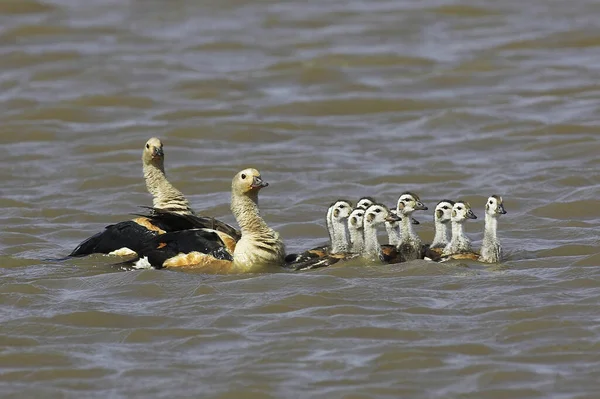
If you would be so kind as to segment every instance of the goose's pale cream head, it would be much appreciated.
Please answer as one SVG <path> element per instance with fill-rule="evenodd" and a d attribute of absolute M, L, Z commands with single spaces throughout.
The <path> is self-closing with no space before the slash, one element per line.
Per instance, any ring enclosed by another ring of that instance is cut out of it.
<path fill-rule="evenodd" d="M 365 211 L 364 220 L 364 226 L 377 226 L 382 224 L 386 222 L 393 223 L 399 221 L 400 219 L 396 214 L 391 212 L 385 205 L 379 204 L 373 204 Z"/>
<path fill-rule="evenodd" d="M 462 223 L 468 219 L 477 219 L 477 216 L 472 212 L 471 207 L 469 203 L 464 201 L 457 201 L 453 207 L 451 219 L 454 222 Z"/>
<path fill-rule="evenodd" d="M 451 221 L 453 207 L 456 202 L 449 200 L 441 200 L 436 206 L 434 214 L 435 220 L 442 223 L 447 223 Z"/>
<path fill-rule="evenodd" d="M 149 139 L 146 143 L 144 147 L 142 159 L 145 164 L 149 164 L 160 165 L 164 162 L 164 158 L 163 145 L 160 139 L 154 137 Z"/>
<path fill-rule="evenodd" d="M 497 195 L 493 195 L 488 198 L 485 208 L 487 214 L 494 217 L 498 217 L 503 214 L 507 213 L 503 205 L 503 201 L 501 197 Z"/>
<path fill-rule="evenodd" d="M 352 205 L 349 201 L 343 200 L 339 200 L 332 204 L 332 219 L 340 221 L 349 217 L 352 210 Z"/>
<path fill-rule="evenodd" d="M 403 214 L 408 215 L 417 210 L 426 210 L 429 208 L 423 204 L 420 199 L 416 194 L 409 192 L 404 192 L 399 198 L 397 204 L 397 212 Z"/>
<path fill-rule="evenodd" d="M 355 208 L 351 213 L 348 219 L 348 227 L 357 230 L 361 230 L 363 227 L 363 220 L 365 212 L 365 209 L 359 208 Z"/>
<path fill-rule="evenodd" d="M 362 197 L 357 203 L 356 207 L 357 209 L 360 208 L 364 210 L 368 209 L 367 208 L 375 203 L 375 200 L 371 197 Z"/>
<path fill-rule="evenodd" d="M 253 168 L 249 168 L 241 171 L 237 173 L 234 177 L 232 181 L 232 192 L 235 194 L 241 195 L 245 194 L 256 193 L 262 188 L 267 187 L 269 184 L 263 180 L 259 171 Z"/>

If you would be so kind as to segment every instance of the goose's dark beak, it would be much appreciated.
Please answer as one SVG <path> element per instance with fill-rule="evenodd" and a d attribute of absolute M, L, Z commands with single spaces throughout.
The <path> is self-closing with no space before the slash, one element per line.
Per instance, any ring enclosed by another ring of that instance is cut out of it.
<path fill-rule="evenodd" d="M 471 209 L 469 209 L 466 214 L 466 217 L 470 219 L 477 219 L 477 216 L 473 213 Z"/>
<path fill-rule="evenodd" d="M 400 221 L 401 219 L 397 214 L 390 212 L 388 216 L 385 219 L 386 222 L 392 223 Z"/>
<path fill-rule="evenodd" d="M 419 221 L 413 218 L 412 219 L 412 224 L 415 225 L 419 225 L 420 223 Z"/>
<path fill-rule="evenodd" d="M 428 207 L 424 205 L 421 201 L 416 201 L 415 208 L 415 210 L 428 210 Z"/>
<path fill-rule="evenodd" d="M 263 181 L 261 177 L 259 176 L 254 176 L 253 179 L 253 181 L 251 185 L 251 188 L 263 188 L 268 186 L 269 185 L 267 182 Z"/>
<path fill-rule="evenodd" d="M 500 214 L 505 214 L 507 213 L 502 203 L 500 204 L 499 204 L 497 212 Z"/>
<path fill-rule="evenodd" d="M 164 155 L 163 149 L 160 147 L 154 147 L 153 156 L 154 157 L 163 157 Z"/>

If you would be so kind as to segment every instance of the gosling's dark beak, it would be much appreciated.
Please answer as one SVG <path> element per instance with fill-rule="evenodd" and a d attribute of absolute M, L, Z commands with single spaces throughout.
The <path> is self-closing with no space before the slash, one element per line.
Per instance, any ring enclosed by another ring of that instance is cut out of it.
<path fill-rule="evenodd" d="M 401 219 L 397 214 L 390 212 L 388 216 L 385 219 L 386 222 L 392 223 L 400 221 Z"/>
<path fill-rule="evenodd" d="M 467 218 L 472 219 L 477 219 L 477 216 L 472 212 L 473 211 L 469 209 L 466 214 Z"/>
<path fill-rule="evenodd" d="M 412 224 L 415 225 L 419 225 L 420 223 L 419 221 L 413 218 L 412 219 Z"/>
<path fill-rule="evenodd" d="M 164 155 L 163 149 L 160 147 L 154 147 L 153 156 L 154 157 L 163 157 Z"/>
<path fill-rule="evenodd" d="M 263 181 L 261 177 L 259 176 L 254 176 L 253 179 L 253 181 L 251 185 L 251 188 L 263 188 L 268 186 L 269 185 L 267 182 Z"/>
<path fill-rule="evenodd" d="M 507 213 L 503 205 L 504 204 L 499 204 L 497 212 L 500 214 L 505 214 Z"/>
<path fill-rule="evenodd" d="M 427 209 L 429 208 L 422 203 L 423 202 L 417 201 L 415 206 L 415 210 L 429 210 Z"/>

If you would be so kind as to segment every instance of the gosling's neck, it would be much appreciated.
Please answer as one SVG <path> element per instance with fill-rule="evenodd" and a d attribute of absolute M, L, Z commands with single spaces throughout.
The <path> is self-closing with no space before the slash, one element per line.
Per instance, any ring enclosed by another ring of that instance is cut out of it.
<path fill-rule="evenodd" d="M 364 229 L 359 229 L 353 228 L 349 230 L 350 235 L 351 247 L 351 252 L 354 253 L 362 253 L 364 250 L 364 237 L 363 233 Z"/>
<path fill-rule="evenodd" d="M 143 171 L 147 189 L 153 197 L 153 207 L 168 210 L 179 213 L 194 213 L 191 209 L 188 201 L 182 193 L 174 187 L 167 179 L 164 170 L 164 166 L 162 162 L 157 165 L 151 164 L 143 164 Z"/>
<path fill-rule="evenodd" d="M 483 243 L 490 242 L 490 243 L 497 242 L 497 229 L 498 219 L 486 213 L 485 216 L 485 223 L 484 232 Z"/>
<path fill-rule="evenodd" d="M 333 249 L 333 247 L 335 240 L 335 232 L 331 218 L 332 218 L 331 211 L 330 209 L 327 214 L 326 221 L 327 229 L 330 240 L 331 245 Z"/>
<path fill-rule="evenodd" d="M 365 225 L 364 230 L 364 248 L 363 257 L 374 260 L 381 260 L 383 257 L 382 249 L 378 241 L 377 232 L 375 226 Z"/>
<path fill-rule="evenodd" d="M 388 243 L 389 245 L 398 246 L 400 242 L 400 237 L 399 226 L 397 222 L 393 223 L 387 222 L 385 222 L 385 226 L 388 236 Z"/>
<path fill-rule="evenodd" d="M 447 245 L 449 241 L 448 236 L 448 232 L 449 222 L 444 223 L 437 219 L 436 219 L 434 224 L 435 228 L 435 233 L 434 238 L 430 246 L 432 248 L 443 248 Z"/>
<path fill-rule="evenodd" d="M 420 239 L 414 230 L 412 220 L 412 214 L 405 214 L 400 222 L 400 226 L 401 232 L 399 245 L 409 244 L 413 247 L 421 249 L 421 241 Z"/>
<path fill-rule="evenodd" d="M 472 250 L 471 245 L 471 241 L 466 235 L 464 231 L 464 221 L 460 222 L 452 222 L 452 238 L 450 242 L 444 250 L 444 255 L 448 255 L 456 253 L 460 253 L 469 252 Z"/>
<path fill-rule="evenodd" d="M 502 256 L 502 249 L 497 237 L 497 226 L 498 220 L 497 218 L 486 213 L 485 216 L 485 220 L 484 235 L 481 250 L 481 259 L 483 262 L 496 263 L 500 261 Z"/>
<path fill-rule="evenodd" d="M 406 261 L 414 260 L 421 258 L 422 242 L 415 232 L 412 223 L 412 214 L 405 214 L 400 222 L 401 234 L 400 241 L 398 245 L 398 249 Z"/>
<path fill-rule="evenodd" d="M 333 219 L 331 222 L 333 230 L 333 237 L 331 253 L 337 253 L 348 252 L 349 248 L 348 241 L 348 236 L 346 228 L 346 224 L 341 221 Z"/>

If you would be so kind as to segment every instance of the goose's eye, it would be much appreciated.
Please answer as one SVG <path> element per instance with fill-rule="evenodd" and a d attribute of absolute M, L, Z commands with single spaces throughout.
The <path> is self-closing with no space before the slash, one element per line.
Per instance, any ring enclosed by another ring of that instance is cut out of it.
<path fill-rule="evenodd" d="M 246 174 L 242 174 L 241 177 L 242 179 L 246 179 Z"/>
<path fill-rule="evenodd" d="M 450 208 L 447 206 L 443 206 L 444 211 L 445 210 L 448 210 Z"/>
<path fill-rule="evenodd" d="M 491 201 L 490 199 L 489 204 L 492 205 L 493 203 L 492 199 Z"/>
<path fill-rule="evenodd" d="M 376 213 L 380 213 L 381 211 L 381 209 L 376 209 L 375 211 Z"/>
<path fill-rule="evenodd" d="M 457 210 L 461 210 L 464 208 L 461 207 L 457 207 Z"/>
<path fill-rule="evenodd" d="M 150 148 L 149 144 L 146 144 L 146 148 L 149 149 Z"/>
<path fill-rule="evenodd" d="M 340 209 L 344 209 L 345 207 L 345 205 L 341 204 L 339 206 Z"/>

